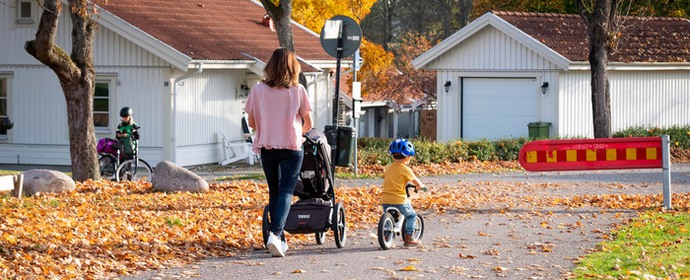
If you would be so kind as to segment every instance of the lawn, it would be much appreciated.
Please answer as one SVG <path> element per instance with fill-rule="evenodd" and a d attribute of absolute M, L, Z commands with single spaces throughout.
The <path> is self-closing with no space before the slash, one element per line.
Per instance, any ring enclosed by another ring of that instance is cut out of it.
<path fill-rule="evenodd" d="M 688 279 L 690 275 L 690 212 L 670 212 L 648 211 L 643 213 L 624 227 L 614 233 L 615 238 L 602 244 L 598 252 L 587 255 L 581 260 L 574 271 L 577 279 Z"/>

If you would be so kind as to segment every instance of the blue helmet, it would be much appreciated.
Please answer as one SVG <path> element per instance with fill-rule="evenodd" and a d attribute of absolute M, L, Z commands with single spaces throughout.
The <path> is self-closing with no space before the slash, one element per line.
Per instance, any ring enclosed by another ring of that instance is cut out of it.
<path fill-rule="evenodd" d="M 401 154 L 407 157 L 416 155 L 415 154 L 415 149 L 413 144 L 406 139 L 402 138 L 398 138 L 391 142 L 390 146 L 389 147 L 389 153 L 392 154 Z"/>

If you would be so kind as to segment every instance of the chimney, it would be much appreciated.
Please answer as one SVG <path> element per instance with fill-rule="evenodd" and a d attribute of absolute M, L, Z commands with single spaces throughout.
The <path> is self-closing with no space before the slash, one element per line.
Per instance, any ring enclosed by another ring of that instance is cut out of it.
<path fill-rule="evenodd" d="M 273 19 L 267 14 L 266 13 L 263 17 L 262 21 L 262 25 L 263 25 L 270 28 L 270 30 L 274 32 L 276 31 L 275 28 Z"/>

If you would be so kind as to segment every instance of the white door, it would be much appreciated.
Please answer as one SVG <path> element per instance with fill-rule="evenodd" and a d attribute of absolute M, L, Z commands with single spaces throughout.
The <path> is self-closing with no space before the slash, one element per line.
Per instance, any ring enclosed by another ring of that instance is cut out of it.
<path fill-rule="evenodd" d="M 536 79 L 532 78 L 463 78 L 461 104 L 462 102 L 462 118 L 461 122 L 462 138 L 468 140 L 510 138 L 515 137 L 528 136 L 528 123 L 537 121 L 538 92 Z"/>

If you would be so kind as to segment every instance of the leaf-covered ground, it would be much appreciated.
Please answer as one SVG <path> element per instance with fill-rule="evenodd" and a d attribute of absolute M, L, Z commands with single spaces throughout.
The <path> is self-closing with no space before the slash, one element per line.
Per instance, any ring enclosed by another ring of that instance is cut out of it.
<path fill-rule="evenodd" d="M 239 252 L 261 248 L 261 213 L 267 197 L 266 185 L 251 181 L 237 181 L 211 184 L 211 190 L 204 194 L 177 193 L 173 194 L 153 192 L 148 183 L 117 183 L 106 181 L 88 181 L 78 184 L 75 191 L 62 194 L 45 194 L 20 200 L 7 195 L 0 197 L 0 275 L 4 278 L 32 279 L 37 278 L 108 278 L 131 273 L 135 271 L 175 266 L 196 261 L 203 258 L 232 256 Z M 574 196 L 555 195 L 554 189 L 571 187 L 565 184 L 487 182 L 460 182 L 450 185 L 429 185 L 429 191 L 415 202 L 415 207 L 424 211 L 441 214 L 450 211 L 470 212 L 490 206 L 498 211 L 508 211 L 514 207 L 591 207 L 644 210 L 661 208 L 661 195 L 641 195 L 609 194 Z M 361 186 L 335 189 L 337 196 L 347 207 L 348 229 L 374 228 L 380 214 L 378 203 L 380 188 Z M 690 210 L 690 194 L 673 194 L 674 207 L 680 211 Z M 289 242 L 296 244 L 307 241 L 307 235 L 292 235 Z M 620 188 L 619 184 L 611 184 L 610 188 Z"/>

